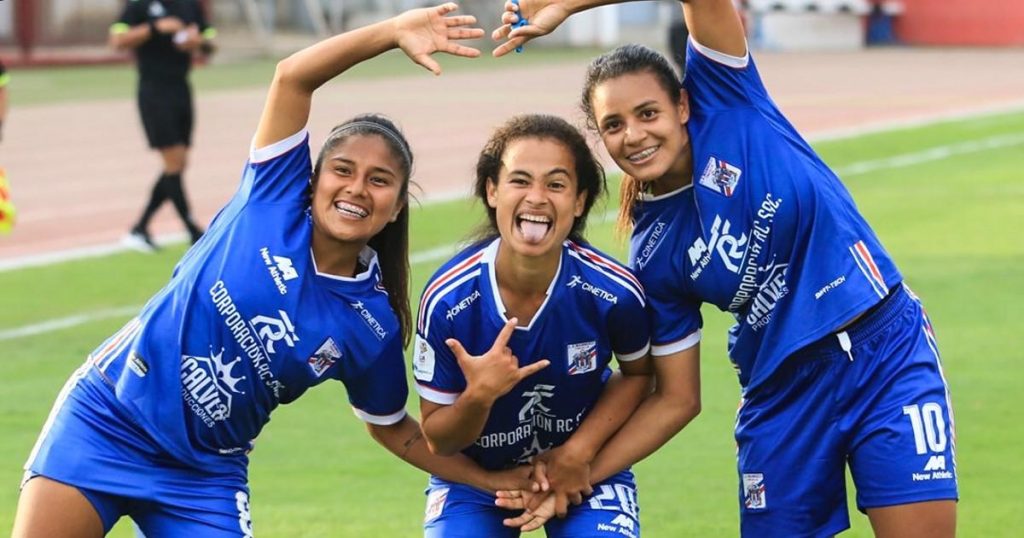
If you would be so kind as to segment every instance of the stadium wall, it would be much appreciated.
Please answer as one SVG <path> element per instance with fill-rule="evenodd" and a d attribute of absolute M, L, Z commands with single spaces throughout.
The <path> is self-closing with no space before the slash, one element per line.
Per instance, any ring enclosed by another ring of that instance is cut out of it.
<path fill-rule="evenodd" d="M 901 0 L 904 12 L 894 18 L 894 29 L 901 42 L 913 45 L 974 45 L 979 46 L 1024 45 L 1024 0 Z"/>

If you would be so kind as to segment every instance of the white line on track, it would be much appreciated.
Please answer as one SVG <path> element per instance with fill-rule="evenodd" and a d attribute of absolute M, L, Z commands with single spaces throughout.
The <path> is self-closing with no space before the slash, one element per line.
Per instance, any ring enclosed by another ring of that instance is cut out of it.
<path fill-rule="evenodd" d="M 849 177 L 877 171 L 904 167 L 944 159 L 955 156 L 1010 147 L 1024 144 L 1024 134 L 999 135 L 979 140 L 970 140 L 886 158 L 859 162 L 834 168 L 839 177 Z M 0 331 L 0 342 L 68 328 L 99 320 L 127 316 L 137 312 L 142 306 L 133 306 L 98 310 Z M 123 251 L 125 247 L 117 244 L 64 251 L 0 262 L 0 272 L 10 270 L 36 266 L 50 265 L 71 260 L 102 256 Z M 410 265 L 436 261 L 450 256 L 458 250 L 460 244 L 450 244 L 410 253 Z M 594 223 L 610 221 L 615 218 L 618 210 L 612 209 L 601 215 L 593 215 Z M 429 199 L 423 202 L 424 206 L 462 198 L 455 195 Z M 183 233 L 159 237 L 161 243 L 184 240 Z M 932 122 L 946 121 L 949 117 L 943 117 Z"/>
<path fill-rule="evenodd" d="M 67 317 L 48 320 L 43 322 L 5 330 L 0 330 L 0 341 L 10 340 L 73 327 L 94 321 L 111 318 L 128 316 L 139 311 L 140 306 L 103 309 Z"/>

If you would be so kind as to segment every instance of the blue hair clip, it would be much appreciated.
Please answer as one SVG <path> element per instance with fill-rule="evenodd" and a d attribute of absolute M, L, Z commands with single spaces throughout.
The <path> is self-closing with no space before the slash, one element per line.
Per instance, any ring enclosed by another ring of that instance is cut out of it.
<path fill-rule="evenodd" d="M 511 25 L 511 28 L 514 29 L 528 25 L 529 23 L 526 19 L 522 17 L 521 12 L 519 15 L 519 21 Z M 515 48 L 515 53 L 523 53 L 523 46 L 519 46 Z M 519 6 L 519 0 L 511 0 L 514 5 Z"/>

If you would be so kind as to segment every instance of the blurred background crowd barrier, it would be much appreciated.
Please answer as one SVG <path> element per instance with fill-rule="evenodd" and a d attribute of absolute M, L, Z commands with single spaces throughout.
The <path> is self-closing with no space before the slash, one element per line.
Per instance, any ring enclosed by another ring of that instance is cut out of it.
<path fill-rule="evenodd" d="M 993 0 L 741 0 L 752 47 L 775 50 L 850 50 L 874 45 L 1024 46 L 1024 1 Z M 309 41 L 379 20 L 406 9 L 432 3 L 421 0 L 202 0 L 213 23 L 222 31 L 225 54 L 254 56 L 278 54 L 281 49 L 299 48 Z M 87 64 L 124 60 L 105 48 L 107 30 L 126 0 L 0 0 L 0 55 L 11 65 Z M 626 41 L 665 46 L 669 29 L 681 19 L 676 3 L 651 1 L 609 6 L 574 17 L 539 46 L 608 46 Z M 462 10 L 477 16 L 482 26 L 489 29 L 496 26 L 502 0 L 462 0 Z"/>

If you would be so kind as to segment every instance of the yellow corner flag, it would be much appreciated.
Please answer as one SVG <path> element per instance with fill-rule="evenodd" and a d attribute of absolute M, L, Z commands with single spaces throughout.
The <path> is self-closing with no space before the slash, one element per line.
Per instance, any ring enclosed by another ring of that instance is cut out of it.
<path fill-rule="evenodd" d="M 0 235 L 5 235 L 10 233 L 14 225 L 16 217 L 16 209 L 10 195 L 10 188 L 6 173 L 4 169 L 0 167 Z"/>

